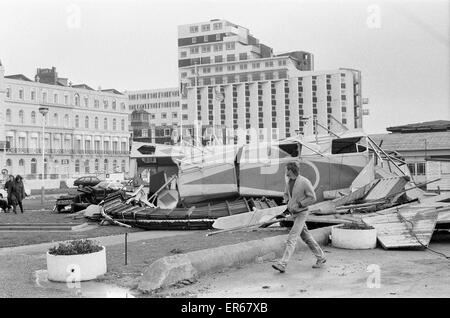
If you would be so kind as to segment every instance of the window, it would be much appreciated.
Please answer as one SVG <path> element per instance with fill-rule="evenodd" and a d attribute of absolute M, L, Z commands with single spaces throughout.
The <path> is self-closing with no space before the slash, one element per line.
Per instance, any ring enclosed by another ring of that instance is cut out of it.
<path fill-rule="evenodd" d="M 68 105 L 68 95 L 65 95 L 64 97 L 64 101 L 65 105 Z"/>
<path fill-rule="evenodd" d="M 43 99 L 43 103 L 47 103 L 47 93 L 45 92 L 43 92 L 42 99 Z"/>
<path fill-rule="evenodd" d="M 6 120 L 7 122 L 11 122 L 11 111 L 12 110 L 8 109 L 6 111 Z"/>
<path fill-rule="evenodd" d="M 215 23 L 213 24 L 213 28 L 214 30 L 218 30 L 222 29 L 222 23 Z"/>
<path fill-rule="evenodd" d="M 235 48 L 235 43 L 233 42 L 229 42 L 227 43 L 226 44 L 226 50 L 234 50 Z"/>
<path fill-rule="evenodd" d="M 260 63 L 259 62 L 257 63 L 252 63 L 252 67 L 255 68 L 259 68 L 260 67 Z"/>
<path fill-rule="evenodd" d="M 24 167 L 25 164 L 24 159 L 20 159 L 19 161 L 19 165 L 20 167 Z"/>
<path fill-rule="evenodd" d="M 239 56 L 239 60 L 247 60 L 248 56 L 247 57 L 247 53 L 240 53 Z"/>
<path fill-rule="evenodd" d="M 210 67 L 207 67 L 203 68 L 203 73 L 210 73 L 211 71 Z"/>
<path fill-rule="evenodd" d="M 33 89 L 31 92 L 31 97 L 30 95 L 31 100 L 35 100 L 35 92 Z"/>
<path fill-rule="evenodd" d="M 198 26 L 191 26 L 190 29 L 190 33 L 197 33 L 198 31 Z"/>
<path fill-rule="evenodd" d="M 94 102 L 94 106 L 95 108 L 99 108 L 99 100 L 95 99 Z"/>
<path fill-rule="evenodd" d="M 112 109 L 115 110 L 116 110 L 117 106 L 116 108 L 116 101 L 113 101 L 112 104 Z"/>
<path fill-rule="evenodd" d="M 78 94 L 75 94 L 75 106 L 80 106 L 80 98 Z"/>
<path fill-rule="evenodd" d="M 6 166 L 11 167 L 12 165 L 12 160 L 11 159 L 7 159 L 6 162 Z"/>
<path fill-rule="evenodd" d="M 173 119 L 178 118 L 177 115 L 177 113 L 175 112 L 172 113 L 172 118 L 175 118 Z"/>
<path fill-rule="evenodd" d="M 107 100 L 105 100 L 103 101 L 104 105 L 104 109 L 107 109 L 109 106 L 109 104 Z"/>
<path fill-rule="evenodd" d="M 35 158 L 32 158 L 31 161 L 31 174 L 36 174 L 37 172 L 37 162 Z"/>
<path fill-rule="evenodd" d="M 222 51 L 223 49 L 223 45 L 221 44 L 215 44 L 213 47 L 213 48 L 215 52 Z"/>
<path fill-rule="evenodd" d="M 99 122 L 98 117 L 95 117 L 94 126 L 95 130 L 96 129 L 100 128 L 97 126 L 99 126 Z"/>
<path fill-rule="evenodd" d="M 122 160 L 121 163 L 121 172 L 125 172 L 126 168 L 126 164 L 125 160 Z"/>
<path fill-rule="evenodd" d="M 416 167 L 415 163 L 408 163 L 407 166 L 411 174 L 412 175 L 416 175 Z"/>
<path fill-rule="evenodd" d="M 31 122 L 32 124 L 36 124 L 36 113 L 37 112 L 33 111 L 31 113 Z"/>
<path fill-rule="evenodd" d="M 180 56 L 181 58 L 185 58 L 187 56 L 187 52 L 185 51 L 181 51 Z"/>
<path fill-rule="evenodd" d="M 215 63 L 219 63 L 223 62 L 223 57 L 221 56 L 215 56 L 214 59 Z"/>
<path fill-rule="evenodd" d="M 187 114 L 183 114 L 182 117 L 183 120 L 188 120 L 188 115 Z"/>
<path fill-rule="evenodd" d="M 227 55 L 227 60 L 228 62 L 233 61 L 235 61 L 235 55 L 231 54 Z"/>
<path fill-rule="evenodd" d="M 87 128 L 88 130 L 89 126 L 89 118 L 87 115 L 85 118 L 85 128 Z"/>
<path fill-rule="evenodd" d="M 210 25 L 208 24 L 204 25 L 202 25 L 202 30 L 203 32 L 208 31 L 210 31 Z"/>
<path fill-rule="evenodd" d="M 67 128 L 69 125 L 69 116 L 67 113 L 64 117 L 64 124 Z"/>
<path fill-rule="evenodd" d="M 55 126 L 59 126 L 59 117 L 57 113 L 56 112 L 53 116 L 53 125 Z"/>
<path fill-rule="evenodd" d="M 75 161 L 75 173 L 80 173 L 80 162 L 77 158 Z"/>
<path fill-rule="evenodd" d="M 194 44 L 197 43 L 197 40 L 194 36 L 192 39 L 192 43 Z"/>
<path fill-rule="evenodd" d="M 19 89 L 19 99 L 23 99 L 24 97 L 24 93 L 23 89 Z"/>
<path fill-rule="evenodd" d="M 240 64 L 240 70 L 246 70 L 247 68 L 247 64 Z"/>
<path fill-rule="evenodd" d="M 94 166 L 95 172 L 98 172 L 99 170 L 99 161 L 100 160 L 96 159 L 95 160 Z"/>
<path fill-rule="evenodd" d="M 417 175 L 425 175 L 426 173 L 425 163 L 421 162 L 423 163 L 417 163 Z"/>
<path fill-rule="evenodd" d="M 108 159 L 104 159 L 104 172 L 108 172 L 109 167 L 108 166 Z"/>
<path fill-rule="evenodd" d="M 125 131 L 125 121 L 123 118 L 121 121 L 121 130 L 124 131 Z"/>
<path fill-rule="evenodd" d="M 104 130 L 107 130 L 108 128 L 108 119 L 106 118 L 104 118 Z"/>
<path fill-rule="evenodd" d="M 126 109 L 126 106 L 124 102 L 122 102 L 121 105 L 121 109 L 124 110 Z"/>
<path fill-rule="evenodd" d="M 162 119 L 166 119 L 167 117 L 167 113 L 162 113 L 161 116 Z"/>
<path fill-rule="evenodd" d="M 24 114 L 23 110 L 20 110 L 19 113 L 19 123 L 23 124 L 24 122 Z"/>
<path fill-rule="evenodd" d="M 79 128 L 79 117 L 77 114 L 75 117 L 75 128 Z"/>
<path fill-rule="evenodd" d="M 228 71 L 234 71 L 235 69 L 235 65 L 228 65 L 227 68 Z"/>
<path fill-rule="evenodd" d="M 8 87 L 6 90 L 6 97 L 9 98 L 11 97 L 11 88 Z"/>
<path fill-rule="evenodd" d="M 85 97 L 84 100 L 85 107 L 88 107 L 89 105 L 89 101 L 88 97 Z"/>
<path fill-rule="evenodd" d="M 216 34 L 216 38 L 215 36 L 216 41 L 220 41 L 221 39 L 221 35 L 220 34 Z"/>
<path fill-rule="evenodd" d="M 196 47 L 192 47 L 190 48 L 190 52 L 191 54 L 195 54 L 199 53 L 199 48 L 197 45 Z"/>
<path fill-rule="evenodd" d="M 113 122 L 113 130 L 115 131 L 117 127 L 116 123 L 116 119 L 114 117 Z"/>

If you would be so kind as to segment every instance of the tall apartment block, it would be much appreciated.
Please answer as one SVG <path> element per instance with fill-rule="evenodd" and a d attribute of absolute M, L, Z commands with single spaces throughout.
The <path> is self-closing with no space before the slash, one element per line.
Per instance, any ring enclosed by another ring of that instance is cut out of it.
<path fill-rule="evenodd" d="M 182 87 L 181 108 L 184 136 L 188 135 L 204 141 L 213 136 L 218 138 L 224 143 L 240 143 L 287 138 L 300 133 L 306 135 L 327 133 L 327 129 L 333 129 L 334 124 L 342 123 L 350 129 L 362 128 L 361 72 L 357 70 L 343 68 L 327 71 L 314 71 L 314 56 L 309 52 L 297 51 L 274 55 L 273 50 L 251 35 L 248 29 L 225 20 L 211 20 L 206 22 L 178 26 L 178 53 L 179 79 Z"/>

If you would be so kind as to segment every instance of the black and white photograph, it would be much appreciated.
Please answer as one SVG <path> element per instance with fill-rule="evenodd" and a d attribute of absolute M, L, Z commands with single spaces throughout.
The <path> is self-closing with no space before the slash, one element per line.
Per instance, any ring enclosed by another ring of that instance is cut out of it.
<path fill-rule="evenodd" d="M 395 298 L 450 298 L 450 2 L 446 0 L 110 0 L 0 0 L 0 299 L 46 298 L 51 299 L 138 298 L 149 306 L 168 300 L 163 309 L 175 314 L 274 313 L 276 299 Z M 116 307 L 128 308 L 127 300 Z"/>

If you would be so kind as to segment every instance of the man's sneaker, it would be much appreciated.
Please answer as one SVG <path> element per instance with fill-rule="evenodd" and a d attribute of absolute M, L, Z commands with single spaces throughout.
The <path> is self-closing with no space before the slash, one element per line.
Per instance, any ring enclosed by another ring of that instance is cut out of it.
<path fill-rule="evenodd" d="M 317 259 L 316 263 L 311 267 L 313 268 L 322 268 L 326 261 L 326 259 L 324 258 L 320 258 L 322 259 Z"/>
<path fill-rule="evenodd" d="M 277 263 L 278 264 L 273 264 L 272 267 L 277 270 L 281 273 L 284 273 L 285 271 L 285 266 L 282 265 Z"/>

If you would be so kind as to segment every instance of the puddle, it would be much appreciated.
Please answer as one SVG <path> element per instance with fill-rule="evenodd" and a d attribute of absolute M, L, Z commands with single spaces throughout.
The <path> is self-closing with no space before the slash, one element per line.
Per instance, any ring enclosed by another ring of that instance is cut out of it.
<path fill-rule="evenodd" d="M 47 270 L 39 270 L 35 272 L 35 282 L 38 287 L 49 290 L 67 293 L 74 297 L 87 298 L 135 298 L 128 289 L 95 281 L 90 281 L 75 283 L 71 283 L 53 282 L 48 280 Z"/>

